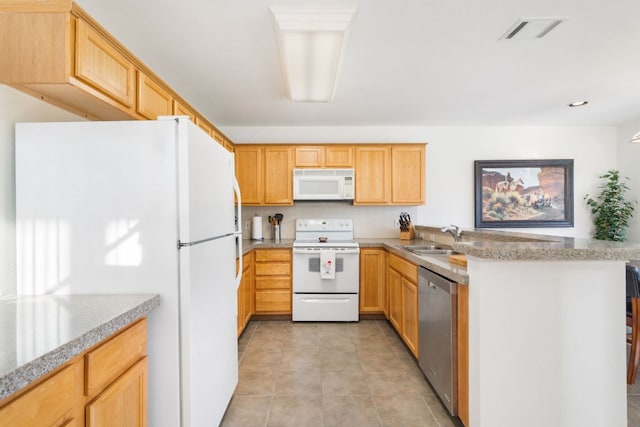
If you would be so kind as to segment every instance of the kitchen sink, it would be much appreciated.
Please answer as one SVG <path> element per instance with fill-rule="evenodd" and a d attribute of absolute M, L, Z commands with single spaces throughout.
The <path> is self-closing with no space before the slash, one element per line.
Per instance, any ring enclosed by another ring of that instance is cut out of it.
<path fill-rule="evenodd" d="M 402 247 L 417 255 L 448 255 L 455 254 L 458 253 L 451 248 L 451 247 L 443 245 L 406 245 Z"/>
<path fill-rule="evenodd" d="M 413 253 L 417 255 L 449 255 L 459 253 L 451 249 L 416 249 L 414 250 L 409 250 Z"/>
<path fill-rule="evenodd" d="M 409 250 L 409 251 L 422 250 L 448 250 L 452 249 L 448 246 L 442 245 L 403 245 L 403 248 Z"/>

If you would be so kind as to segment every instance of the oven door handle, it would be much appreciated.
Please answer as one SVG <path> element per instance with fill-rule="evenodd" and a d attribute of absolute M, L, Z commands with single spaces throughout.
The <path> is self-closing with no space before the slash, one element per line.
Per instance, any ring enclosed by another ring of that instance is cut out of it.
<path fill-rule="evenodd" d="M 296 254 L 319 255 L 321 250 L 322 249 L 299 249 L 293 248 L 293 253 Z M 348 254 L 360 254 L 359 248 L 350 249 L 344 250 L 338 250 L 327 248 L 327 250 L 334 250 L 337 256 Z"/>

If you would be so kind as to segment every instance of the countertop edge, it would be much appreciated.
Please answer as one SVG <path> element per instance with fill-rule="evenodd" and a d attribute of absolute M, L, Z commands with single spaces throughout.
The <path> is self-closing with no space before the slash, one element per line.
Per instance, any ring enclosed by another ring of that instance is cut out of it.
<path fill-rule="evenodd" d="M 356 238 L 355 240 L 360 244 L 360 248 L 369 248 L 380 247 L 415 264 L 426 268 L 438 274 L 455 281 L 460 284 L 469 284 L 469 279 L 465 268 L 460 266 L 455 266 L 447 262 L 443 265 L 442 261 L 432 257 L 424 256 L 418 256 L 401 247 L 404 245 L 421 244 L 426 242 L 420 239 L 410 240 L 403 240 L 392 238 L 382 238 Z M 255 242 L 250 240 L 243 241 L 243 256 L 255 249 L 282 249 L 291 248 L 293 243 L 293 239 L 282 240 L 278 243 L 269 240 Z"/>
<path fill-rule="evenodd" d="M 83 352 L 147 315 L 151 311 L 160 305 L 160 296 L 156 294 L 152 296 L 147 300 L 118 315 L 106 322 L 87 331 L 83 334 L 37 358 L 30 361 L 10 372 L 0 378 L 0 402 L 35 381 L 52 372 Z"/>

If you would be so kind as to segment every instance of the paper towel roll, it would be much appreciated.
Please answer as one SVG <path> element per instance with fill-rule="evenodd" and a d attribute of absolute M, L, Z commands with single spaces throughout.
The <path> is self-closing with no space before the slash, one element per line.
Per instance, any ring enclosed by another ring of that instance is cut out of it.
<path fill-rule="evenodd" d="M 250 237 L 254 240 L 262 240 L 263 237 L 262 232 L 262 217 L 258 216 L 254 216 L 252 219 L 252 237 Z"/>

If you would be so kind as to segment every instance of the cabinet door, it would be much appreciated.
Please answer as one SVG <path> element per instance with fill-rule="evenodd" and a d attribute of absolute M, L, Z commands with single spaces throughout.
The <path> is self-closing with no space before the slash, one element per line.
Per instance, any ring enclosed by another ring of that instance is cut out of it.
<path fill-rule="evenodd" d="M 78 389 L 82 386 L 75 380 L 75 366 L 69 366 L 45 380 L 25 394 L 0 409 L 0 426 L 55 426 L 64 425 L 65 419 L 69 419 L 72 413 L 74 400 Z"/>
<path fill-rule="evenodd" d="M 257 205 L 263 203 L 263 197 L 264 181 L 262 168 L 263 162 L 261 147 L 251 146 L 247 147 L 239 146 L 235 150 L 235 157 L 236 175 L 240 188 L 242 196 L 242 205 Z"/>
<path fill-rule="evenodd" d="M 189 109 L 185 106 L 180 103 L 179 101 L 174 99 L 173 102 L 173 110 L 172 114 L 175 115 L 184 115 L 189 116 L 189 117 L 194 124 L 195 122 L 195 114 Z"/>
<path fill-rule="evenodd" d="M 136 84 L 135 67 L 116 49 L 93 28 L 83 20 L 78 19 L 76 25 L 76 52 L 75 75 L 79 78 L 125 106 L 131 108 L 135 107 Z"/>
<path fill-rule="evenodd" d="M 173 99 L 166 89 L 143 73 L 142 71 L 138 71 L 138 91 L 137 112 L 151 120 L 156 120 L 158 116 L 165 115 L 171 115 L 173 110 Z"/>
<path fill-rule="evenodd" d="M 242 279 L 245 283 L 244 296 L 244 326 L 246 326 L 255 311 L 255 304 L 254 300 L 255 290 L 253 273 L 252 256 L 251 254 L 246 254 L 243 259 L 243 275 Z"/>
<path fill-rule="evenodd" d="M 197 125 L 209 135 L 211 136 L 212 132 L 212 129 L 210 125 L 202 118 L 198 116 L 196 116 L 195 120 L 195 124 Z"/>
<path fill-rule="evenodd" d="M 265 170 L 264 177 L 264 203 L 276 205 L 293 205 L 293 194 L 291 156 L 291 149 L 288 147 L 264 147 L 264 166 Z"/>
<path fill-rule="evenodd" d="M 372 249 L 362 247 L 360 255 L 360 313 L 379 313 L 384 311 L 384 293 L 385 281 L 384 250 L 376 248 Z"/>
<path fill-rule="evenodd" d="M 145 356 L 111 384 L 94 400 L 86 406 L 86 427 L 109 426 L 147 427 L 147 360 Z"/>
<path fill-rule="evenodd" d="M 215 129 L 211 129 L 211 134 L 214 140 L 219 144 L 224 147 L 225 147 L 225 140 L 224 136 Z"/>
<path fill-rule="evenodd" d="M 389 268 L 387 277 L 389 294 L 389 320 L 401 336 L 402 334 L 402 275 L 392 268 Z"/>
<path fill-rule="evenodd" d="M 402 337 L 414 356 L 418 357 L 418 288 L 416 284 L 411 282 L 403 277 L 402 280 L 402 314 L 403 328 Z"/>
<path fill-rule="evenodd" d="M 390 187 L 389 163 L 390 149 L 386 146 L 367 146 L 365 147 L 356 147 L 355 152 L 355 157 L 356 161 L 355 166 L 355 197 L 354 204 L 388 204 L 390 199 L 389 197 Z"/>
<path fill-rule="evenodd" d="M 383 306 L 383 312 L 386 318 L 389 319 L 389 295 L 390 291 L 389 290 L 388 277 L 386 273 L 388 270 L 388 253 L 384 250 L 382 254 L 383 270 L 384 274 L 383 275 L 383 292 L 381 297 Z"/>
<path fill-rule="evenodd" d="M 423 204 L 425 200 L 425 146 L 421 145 L 391 147 L 391 163 L 392 203 L 397 204 Z"/>
<path fill-rule="evenodd" d="M 295 156 L 294 163 L 296 168 L 323 168 L 325 161 L 325 151 L 324 147 L 318 146 L 296 146 L 295 149 Z"/>
<path fill-rule="evenodd" d="M 354 168 L 354 146 L 325 146 L 325 166 L 328 168 Z"/>

